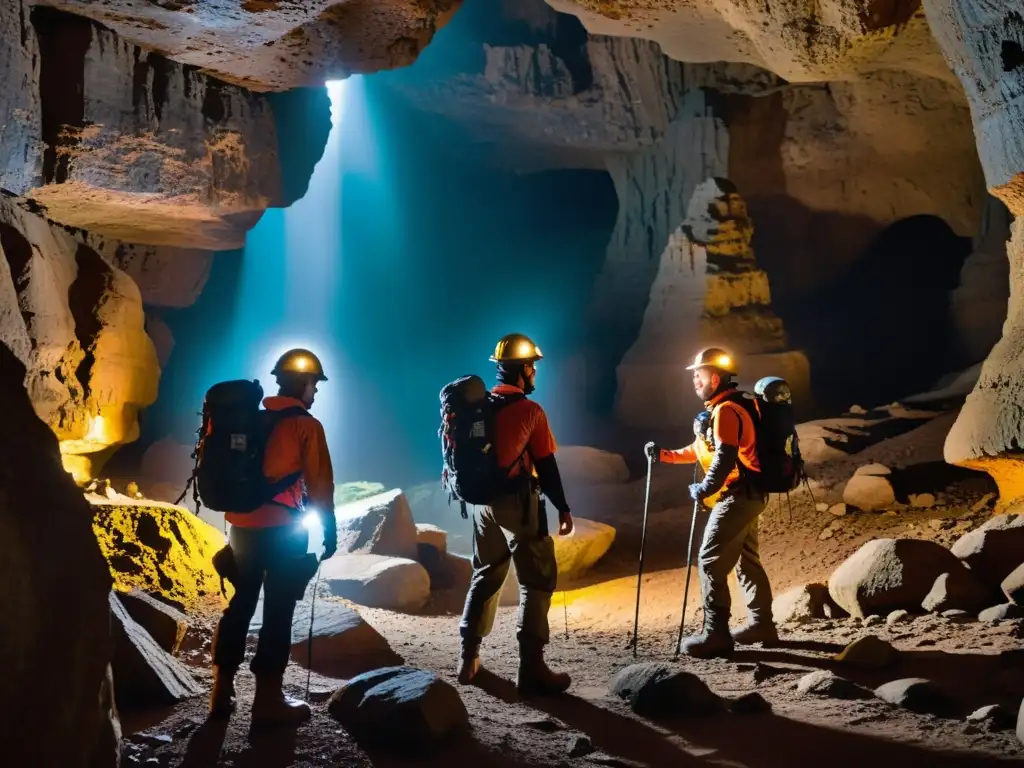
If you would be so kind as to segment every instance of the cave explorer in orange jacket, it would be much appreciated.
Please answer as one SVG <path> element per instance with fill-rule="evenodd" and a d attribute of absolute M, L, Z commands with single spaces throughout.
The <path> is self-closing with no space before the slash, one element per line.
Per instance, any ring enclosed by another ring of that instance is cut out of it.
<path fill-rule="evenodd" d="M 737 392 L 733 377 L 737 372 L 733 358 L 720 348 L 709 348 L 700 352 L 687 370 L 692 371 L 695 393 L 704 401 L 711 426 L 702 428 L 692 444 L 676 450 L 663 450 L 652 442 L 645 446 L 646 455 L 654 462 L 681 464 L 699 463 L 705 472 L 703 481 L 689 486 L 693 501 L 713 504 L 705 529 L 698 558 L 704 617 L 703 634 L 683 639 L 679 653 L 703 658 L 728 655 L 735 643 L 777 642 L 778 636 L 772 616 L 772 595 L 769 581 L 759 557 L 758 520 L 766 505 L 767 496 L 751 484 L 742 470 L 758 471 L 754 423 L 745 408 L 731 399 Z M 728 626 L 732 606 L 726 577 L 734 567 L 750 614 L 749 622 L 730 634 Z"/>
<path fill-rule="evenodd" d="M 244 657 L 248 632 L 262 588 L 264 593 L 263 619 L 256 653 L 250 666 L 257 680 L 252 712 L 253 726 L 298 724 L 311 716 L 308 704 L 285 695 L 281 687 L 292 644 L 292 623 L 295 607 L 315 569 L 316 560 L 307 557 L 308 533 L 300 520 L 307 505 L 319 514 L 324 530 L 324 560 L 334 555 L 337 547 L 332 464 L 322 424 L 306 411 L 313 405 L 318 383 L 326 380 L 320 360 L 306 349 L 293 349 L 282 355 L 273 369 L 280 390 L 277 395 L 263 399 L 266 410 L 302 409 L 299 413 L 282 417 L 273 428 L 265 449 L 264 474 L 272 481 L 301 471 L 301 477 L 270 502 L 247 514 L 229 513 L 232 583 L 236 590 L 219 623 L 213 641 L 214 684 L 210 704 L 211 714 L 224 717 L 234 711 L 234 676 Z"/>

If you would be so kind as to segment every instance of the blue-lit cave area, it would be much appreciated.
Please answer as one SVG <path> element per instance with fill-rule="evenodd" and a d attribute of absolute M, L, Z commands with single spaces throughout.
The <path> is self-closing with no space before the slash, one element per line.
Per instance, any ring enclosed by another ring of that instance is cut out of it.
<path fill-rule="evenodd" d="M 706 762 L 765 768 L 815 763 L 1001 766 L 1019 760 L 1024 742 L 1024 492 L 1018 206 L 1024 213 L 1018 95 L 1024 87 L 1024 12 L 981 0 L 932 0 L 884 4 L 839 0 L 789 7 L 732 0 L 460 0 L 153 0 L 11 0 L 0 9 L 0 365 L 5 430 L 0 441 L 0 753 L 4 766 L 114 766 L 695 765 Z"/>

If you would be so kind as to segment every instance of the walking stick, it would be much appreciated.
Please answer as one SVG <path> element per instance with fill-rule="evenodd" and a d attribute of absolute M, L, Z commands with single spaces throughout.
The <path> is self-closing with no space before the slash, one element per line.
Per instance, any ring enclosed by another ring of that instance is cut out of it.
<path fill-rule="evenodd" d="M 649 455 L 647 458 L 647 473 L 645 497 L 638 573 L 637 582 L 637 592 L 634 625 L 634 632 L 632 642 L 632 651 L 635 659 L 637 652 L 637 645 L 640 599 L 641 583 L 643 569 L 645 544 L 648 516 L 652 469 L 652 459 Z"/>
<path fill-rule="evenodd" d="M 680 625 L 674 652 L 674 658 L 678 658 L 680 646 L 684 632 L 687 602 L 692 566 L 692 557 L 696 525 L 696 521 L 700 506 L 700 502 L 695 499 L 693 510 L 687 555 L 686 576 L 684 590 L 682 614 Z M 696 482 L 697 468 L 695 463 L 694 470 L 694 482 Z"/>

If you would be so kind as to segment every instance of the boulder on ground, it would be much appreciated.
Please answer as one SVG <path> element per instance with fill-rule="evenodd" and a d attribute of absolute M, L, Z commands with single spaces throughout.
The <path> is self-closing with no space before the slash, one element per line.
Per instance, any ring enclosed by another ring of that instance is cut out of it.
<path fill-rule="evenodd" d="M 221 603 L 221 581 L 212 564 L 213 555 L 225 545 L 224 534 L 182 507 L 150 501 L 137 504 L 104 502 L 93 496 L 93 530 L 113 576 L 116 589 L 123 593 L 137 588 L 149 594 L 173 600 L 189 611 L 207 602 Z M 225 582 L 228 598 L 234 593 L 231 585 Z"/>
<path fill-rule="evenodd" d="M 411 559 L 415 559 L 417 552 L 417 531 L 408 501 L 400 489 L 394 489 L 387 492 L 359 500 L 336 508 L 338 539 L 338 551 L 344 553 L 383 555 Z"/>
<path fill-rule="evenodd" d="M 832 599 L 825 584 L 808 584 L 791 588 L 774 599 L 772 609 L 774 621 L 778 624 L 784 624 L 790 622 L 802 622 L 818 619 L 845 617 L 845 612 Z"/>
<path fill-rule="evenodd" d="M 875 696 L 893 705 L 919 713 L 941 715 L 946 714 L 949 710 L 950 703 L 944 692 L 935 684 L 927 679 L 919 678 L 906 678 L 888 682 L 875 689 Z"/>
<path fill-rule="evenodd" d="M 931 508 L 936 504 L 936 500 L 933 494 L 927 493 L 920 494 L 910 494 L 908 499 L 911 506 L 917 508 Z"/>
<path fill-rule="evenodd" d="M 1013 603 L 1006 603 L 987 608 L 978 614 L 978 620 L 984 622 L 993 622 L 1010 619 L 1016 619 L 1024 617 L 1024 609 Z"/>
<path fill-rule="evenodd" d="M 299 603 L 292 627 L 291 657 L 294 662 L 327 677 L 346 679 L 371 670 L 400 664 L 404 661 L 390 646 L 387 640 L 355 611 L 340 601 L 327 598 L 316 601 L 313 612 L 312 648 L 309 643 L 310 613 L 304 603 Z M 258 634 L 260 622 L 256 619 L 250 627 L 250 634 Z"/>
<path fill-rule="evenodd" d="M 706 686 L 701 679 L 677 666 L 655 662 L 632 664 L 618 671 L 609 682 L 609 691 L 628 702 L 635 713 L 648 716 L 680 715 L 699 716 L 722 712 L 726 703 Z"/>
<path fill-rule="evenodd" d="M 1001 589 L 1008 600 L 1018 605 L 1024 605 L 1024 562 L 1005 578 L 1001 584 Z"/>
<path fill-rule="evenodd" d="M 982 707 L 969 714 L 966 719 L 969 722 L 982 725 L 991 732 L 1007 730 L 1014 727 L 1014 714 L 999 704 L 995 704 Z"/>
<path fill-rule="evenodd" d="M 416 754 L 432 749 L 449 737 L 469 729 L 468 713 L 457 690 L 432 672 L 401 666 L 394 666 L 359 675 L 351 679 L 331 696 L 328 702 L 328 711 L 357 739 L 386 746 L 397 751 Z"/>
<path fill-rule="evenodd" d="M 871 464 L 859 468 L 846 484 L 843 491 L 843 501 L 849 506 L 855 507 L 864 511 L 881 511 L 895 504 L 895 494 L 890 479 L 890 469 L 880 464 Z"/>
<path fill-rule="evenodd" d="M 913 539 L 876 539 L 866 543 L 838 567 L 829 578 L 829 593 L 835 601 L 852 616 L 863 617 L 872 614 L 887 614 L 899 608 L 914 610 L 920 606 L 941 574 L 950 573 L 962 567 L 954 555 L 935 542 Z"/>
<path fill-rule="evenodd" d="M 435 525 L 422 523 L 415 524 L 416 534 L 416 540 L 418 545 L 428 545 L 436 549 L 439 553 L 443 554 L 447 552 L 447 533 L 441 528 Z"/>
<path fill-rule="evenodd" d="M 992 603 L 995 592 L 971 571 L 965 567 L 960 566 L 947 573 L 940 574 L 921 603 L 921 608 L 927 612 L 942 613 L 948 610 L 961 610 L 974 614 Z"/>
<path fill-rule="evenodd" d="M 430 578 L 424 567 L 414 560 L 370 554 L 337 555 L 324 563 L 321 572 L 321 581 L 332 595 L 345 598 L 359 605 L 401 611 L 416 612 L 426 604 L 430 595 Z"/>
<path fill-rule="evenodd" d="M 567 483 L 595 485 L 604 484 L 618 484 L 628 482 L 629 472 L 624 459 L 621 455 L 585 446 L 563 446 L 558 449 L 557 456 L 560 473 Z"/>
<path fill-rule="evenodd" d="M 157 599 L 138 589 L 119 594 L 120 601 L 132 619 L 145 629 L 161 648 L 172 655 L 176 654 L 188 629 L 188 618 L 184 613 L 163 601 Z"/>
<path fill-rule="evenodd" d="M 986 525 L 962 536 L 951 548 L 952 553 L 962 561 L 975 573 L 988 584 L 997 588 L 1005 578 L 1024 562 L 1024 526 L 1005 524 L 1004 526 L 992 525 L 995 521 L 991 519 Z"/>
<path fill-rule="evenodd" d="M 133 620 L 116 595 L 111 591 L 109 599 L 114 640 L 112 667 L 114 680 L 114 695 L 118 709 L 148 709 L 175 704 L 202 693 L 202 689 L 182 664 L 159 646 L 153 638 L 137 623 Z"/>
<path fill-rule="evenodd" d="M 1003 530 L 1013 528 L 1024 527 L 1024 514 L 1008 512 L 1004 514 L 996 515 L 990 518 L 976 530 Z"/>
<path fill-rule="evenodd" d="M 896 660 L 898 652 L 891 644 L 873 635 L 866 635 L 851 642 L 840 652 L 832 658 L 836 661 L 857 668 L 871 670 L 883 669 Z"/>
<path fill-rule="evenodd" d="M 587 519 L 573 517 L 574 529 L 569 536 L 553 535 L 555 554 L 559 572 L 559 581 L 572 581 L 582 576 L 605 555 L 615 540 L 616 532 L 612 526 Z"/>
<path fill-rule="evenodd" d="M 807 674 L 797 681 L 796 689 L 798 693 L 815 695 L 829 698 L 850 700 L 857 699 L 866 699 L 872 696 L 871 692 L 847 679 L 838 676 L 827 670 L 817 670 Z"/>
<path fill-rule="evenodd" d="M 1024 743 L 1024 699 L 1022 699 L 1018 712 L 1015 731 L 1017 737 L 1020 742 Z"/>

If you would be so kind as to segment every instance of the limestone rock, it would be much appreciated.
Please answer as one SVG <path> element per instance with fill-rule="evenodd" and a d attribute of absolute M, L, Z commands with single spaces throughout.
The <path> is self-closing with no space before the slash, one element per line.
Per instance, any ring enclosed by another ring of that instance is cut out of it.
<path fill-rule="evenodd" d="M 848 511 L 848 507 L 846 503 L 837 503 L 827 508 L 827 511 L 832 515 L 836 517 L 842 517 L 846 515 Z"/>
<path fill-rule="evenodd" d="M 879 463 L 859 468 L 846 484 L 843 491 L 843 500 L 848 505 L 868 512 L 884 510 L 895 503 L 895 494 L 889 478 L 890 470 Z"/>
<path fill-rule="evenodd" d="M 558 449 L 557 457 L 560 473 L 567 483 L 600 485 L 598 484 L 620 484 L 629 480 L 629 472 L 622 455 L 584 446 L 563 446 Z"/>
<path fill-rule="evenodd" d="M 469 729 L 468 713 L 457 690 L 432 672 L 406 667 L 389 667 L 355 676 L 332 695 L 328 702 L 328 710 L 355 738 L 388 746 L 394 750 L 415 754 L 433 749 L 449 737 Z"/>
<path fill-rule="evenodd" d="M 986 606 L 991 604 L 994 592 L 990 587 L 983 582 L 969 569 L 961 567 L 939 575 L 920 605 L 922 609 L 929 612 L 942 613 L 954 609 L 962 610 L 971 613 L 976 613 Z"/>
<path fill-rule="evenodd" d="M 967 722 L 977 723 L 985 726 L 988 731 L 995 732 L 1006 730 L 1014 727 L 1014 714 L 998 704 L 994 704 L 979 708 L 967 716 Z"/>
<path fill-rule="evenodd" d="M 9 197 L 0 198 L 0 271 L 0 337 L 28 368 L 25 384 L 37 413 L 60 438 L 63 456 L 84 456 L 79 482 L 88 479 L 90 458 L 108 447 L 135 440 L 138 434 L 137 412 L 155 400 L 159 370 L 153 345 L 144 330 L 144 317 L 138 288 L 127 275 L 90 248 L 77 242 L 68 232 Z"/>
<path fill-rule="evenodd" d="M 120 729 L 109 688 L 109 662 L 112 651 L 109 599 L 111 577 L 90 527 L 90 508 L 61 465 L 56 436 L 35 413 L 23 383 L 27 371 L 6 345 L 0 342 L 0 399 L 3 403 L 4 428 L 0 438 L 0 527 L 3 531 L 0 562 L 0 601 L 4 605 L 0 657 L 4 683 L 0 686 L 0 723 L 4 724 L 3 760 L 11 766 L 115 766 Z"/>
<path fill-rule="evenodd" d="M 826 585 L 820 584 L 807 584 L 791 588 L 774 599 L 772 609 L 774 621 L 778 624 L 828 618 L 837 618 L 846 613 L 832 600 Z M 826 615 L 826 605 L 830 610 Z"/>
<path fill-rule="evenodd" d="M 899 652 L 889 643 L 873 635 L 865 635 L 853 641 L 834 657 L 835 661 L 854 667 L 871 670 L 877 670 L 885 668 L 895 661 Z"/>
<path fill-rule="evenodd" d="M 888 682 L 875 689 L 875 696 L 891 704 L 922 714 L 930 714 L 943 715 L 948 712 L 950 703 L 944 692 L 931 681 L 921 678 L 906 678 Z"/>
<path fill-rule="evenodd" d="M 115 594 L 110 593 L 110 606 L 114 636 L 113 670 L 115 697 L 118 707 L 128 709 L 146 709 L 175 704 L 202 693 L 202 689 L 183 665 L 162 649 L 150 635 L 130 617 Z"/>
<path fill-rule="evenodd" d="M 1007 599 L 1015 604 L 1024 606 L 1024 562 L 1002 581 L 1001 588 Z"/>
<path fill-rule="evenodd" d="M 829 578 L 829 592 L 833 599 L 852 616 L 862 617 L 872 613 L 887 613 L 900 608 L 911 610 L 920 606 L 941 574 L 951 572 L 962 566 L 950 552 L 934 542 L 911 539 L 876 539 L 865 544 L 838 567 Z"/>
<path fill-rule="evenodd" d="M 913 620 L 912 616 L 906 609 L 899 609 L 889 613 L 886 619 L 886 624 L 890 626 L 900 624 L 906 624 Z"/>
<path fill-rule="evenodd" d="M 569 536 L 554 535 L 553 539 L 560 580 L 570 581 L 578 578 L 584 574 L 604 556 L 613 544 L 616 533 L 615 528 L 607 524 L 573 516 L 574 529 Z"/>
<path fill-rule="evenodd" d="M 627 701 L 636 713 L 647 716 L 674 715 L 698 716 L 711 714 L 721 711 L 724 707 L 723 701 L 707 687 L 699 677 L 676 666 L 651 662 L 631 665 L 618 671 L 609 682 L 609 691 Z"/>
<path fill-rule="evenodd" d="M 917 508 L 930 508 L 934 506 L 936 502 L 934 495 L 927 493 L 920 494 L 910 494 L 909 499 L 910 506 Z"/>
<path fill-rule="evenodd" d="M 386 555 L 414 560 L 417 554 L 417 531 L 407 499 L 401 490 L 395 489 L 390 491 L 358 501 L 336 509 L 338 536 L 338 551 L 360 554 Z"/>
<path fill-rule="evenodd" d="M 321 581 L 333 595 L 347 599 L 359 605 L 414 613 L 424 607 L 430 596 L 430 578 L 423 566 L 413 560 L 379 555 L 351 554 L 335 556 L 324 563 L 321 572 Z"/>
<path fill-rule="evenodd" d="M 188 611 L 203 604 L 219 605 L 222 600 L 220 577 L 213 568 L 212 558 L 225 544 L 224 535 L 183 508 L 155 502 L 132 503 L 125 498 L 122 503 L 91 496 L 90 501 L 93 508 L 93 530 L 115 581 L 116 589 L 123 592 L 139 589 L 150 594 L 178 602 Z M 225 581 L 228 599 L 233 593 L 233 588 Z"/>
<path fill-rule="evenodd" d="M 185 614 L 165 602 L 156 599 L 140 590 L 134 589 L 128 592 L 119 593 L 118 598 L 130 617 L 143 628 L 163 650 L 172 655 L 176 654 L 188 629 L 188 619 Z"/>
<path fill-rule="evenodd" d="M 299 604 L 292 627 L 292 639 L 291 658 L 295 663 L 328 677 L 346 679 L 371 670 L 403 663 L 403 659 L 393 651 L 386 639 L 354 610 L 339 601 L 323 599 L 316 602 L 314 613 L 311 663 L 309 640 L 310 616 L 303 603 Z M 250 628 L 250 634 L 257 634 L 261 623 L 256 620 Z"/>
<path fill-rule="evenodd" d="M 129 0 L 115 0 L 99 5 L 87 0 L 58 0 L 53 5 L 100 21 L 137 45 L 162 51 L 191 68 L 207 71 L 222 79 L 258 91 L 320 86 L 326 81 L 411 64 L 459 5 L 451 0 L 376 0 L 372 3 L 332 0 L 293 7 L 273 2 L 253 2 L 227 6 L 204 2 L 178 2 L 184 8 L 170 9 L 159 3 L 138 4 Z"/>
<path fill-rule="evenodd" d="M 420 544 L 417 560 L 429 574 L 431 591 L 448 590 L 457 590 L 463 594 L 467 593 L 472 574 L 472 563 L 470 558 L 445 552 L 441 553 L 432 546 L 425 544 Z"/>
<path fill-rule="evenodd" d="M 1024 562 L 1024 526 L 1002 528 L 994 526 L 987 529 L 983 527 L 963 535 L 950 550 L 975 573 L 986 582 L 994 587 L 998 587 L 1005 578 Z"/>
<path fill-rule="evenodd" d="M 1010 619 L 1024 618 L 1024 608 L 1013 603 L 1006 603 L 988 608 L 982 611 L 978 615 L 978 620 L 985 622 L 993 622 Z"/>
<path fill-rule="evenodd" d="M 871 697 L 871 692 L 854 683 L 827 670 L 817 670 L 804 676 L 797 682 L 796 689 L 800 693 L 839 699 L 865 699 Z"/>
<path fill-rule="evenodd" d="M 427 545 L 433 547 L 440 554 L 445 554 L 447 551 L 447 534 L 444 530 L 437 526 L 429 524 L 418 524 L 415 525 L 416 533 L 416 541 L 418 545 Z"/>

